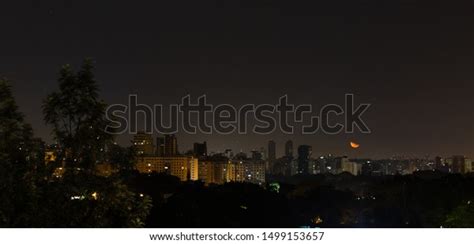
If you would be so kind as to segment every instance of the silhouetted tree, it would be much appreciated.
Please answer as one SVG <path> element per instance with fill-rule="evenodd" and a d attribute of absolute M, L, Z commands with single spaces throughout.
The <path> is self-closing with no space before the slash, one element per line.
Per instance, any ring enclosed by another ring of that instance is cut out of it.
<path fill-rule="evenodd" d="M 105 113 L 106 105 L 103 101 L 99 100 L 98 89 L 93 73 L 93 64 L 91 59 L 85 59 L 80 71 L 75 74 L 69 65 L 65 65 L 61 68 L 59 82 L 59 90 L 48 95 L 43 105 L 43 110 L 45 118 L 45 122 L 53 127 L 55 137 L 61 146 L 62 155 L 59 155 L 58 159 L 65 163 L 66 168 L 75 167 L 80 167 L 90 171 L 98 161 L 103 160 L 105 151 L 105 145 L 111 142 L 112 136 L 104 131 L 108 122 L 105 117 Z"/>
<path fill-rule="evenodd" d="M 136 161 L 136 151 L 134 147 L 123 147 L 119 145 L 113 144 L 112 144 L 108 146 L 108 160 L 112 165 L 112 166 L 120 172 L 129 171 L 130 171 L 134 170 Z"/>
<path fill-rule="evenodd" d="M 74 73 L 69 65 L 63 66 L 60 72 L 59 85 L 59 91 L 49 94 L 43 106 L 46 123 L 53 126 L 55 136 L 61 148 L 61 154 L 58 158 L 66 167 L 65 174 L 54 182 L 49 182 L 43 189 L 41 202 L 46 205 L 53 204 L 61 206 L 60 210 L 55 209 L 42 212 L 44 216 L 34 225 L 57 227 L 142 227 L 151 207 L 151 200 L 144 194 L 132 192 L 120 179 L 114 177 L 104 178 L 94 174 L 96 163 L 105 163 L 107 154 L 106 145 L 112 145 L 113 137 L 104 130 L 108 122 L 105 117 L 106 104 L 99 99 L 98 88 L 92 71 L 93 67 L 91 59 L 86 59 L 78 73 Z M 119 150 L 118 154 L 113 157 L 120 164 L 131 163 L 131 156 Z"/>
<path fill-rule="evenodd" d="M 0 226 L 11 227 L 18 227 L 27 226 L 31 212 L 34 208 L 35 197 L 34 178 L 32 173 L 38 162 L 38 155 L 32 154 L 35 152 L 31 126 L 24 122 L 24 117 L 19 111 L 12 94 L 10 85 L 8 81 L 4 79 L 0 79 L 0 179 Z"/>

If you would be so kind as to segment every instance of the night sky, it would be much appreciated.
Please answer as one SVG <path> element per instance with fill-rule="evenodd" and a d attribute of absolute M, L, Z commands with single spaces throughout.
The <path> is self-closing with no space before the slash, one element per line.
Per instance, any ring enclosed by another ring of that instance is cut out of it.
<path fill-rule="evenodd" d="M 373 133 L 366 135 L 354 134 L 324 135 L 320 133 L 311 136 L 274 134 L 266 136 L 254 135 L 194 135 L 178 134 L 180 150 L 190 149 L 195 141 L 208 141 L 210 152 L 231 148 L 237 151 L 263 147 L 271 139 L 276 140 L 278 153 L 282 155 L 284 141 L 291 139 L 297 144 L 312 144 L 314 154 L 330 153 L 354 156 L 386 157 L 394 155 L 425 156 L 463 154 L 474 157 L 473 95 L 474 81 L 474 5 L 471 0 L 401 0 L 261 1 L 257 0 L 239 1 L 116 1 L 55 1 L 21 0 L 0 2 L 0 74 L 12 81 L 15 95 L 21 110 L 34 128 L 36 135 L 51 143 L 51 131 L 43 122 L 41 103 L 47 94 L 57 89 L 57 76 L 60 65 L 68 63 L 78 67 L 84 57 L 93 57 L 96 62 L 96 75 L 100 85 L 102 98 L 108 103 L 126 103 L 128 94 L 137 93 L 140 102 L 150 104 L 166 104 L 179 102 L 181 97 L 188 93 L 195 97 L 206 93 L 211 104 L 228 103 L 239 105 L 249 103 L 276 103 L 278 98 L 287 93 L 291 104 L 312 103 L 316 108 L 328 103 L 343 103 L 344 93 L 355 93 L 356 103 L 373 103 L 364 117 Z M 359 142 L 361 146 L 356 152 L 347 146 L 350 139 Z M 118 141 L 126 145 L 131 136 L 121 136 Z"/>

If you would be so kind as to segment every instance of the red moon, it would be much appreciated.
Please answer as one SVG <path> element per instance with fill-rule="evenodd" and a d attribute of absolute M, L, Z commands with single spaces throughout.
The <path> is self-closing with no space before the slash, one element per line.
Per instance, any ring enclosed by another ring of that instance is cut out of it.
<path fill-rule="evenodd" d="M 350 142 L 350 146 L 355 149 L 359 148 L 360 146 L 361 145 L 354 142 Z"/>

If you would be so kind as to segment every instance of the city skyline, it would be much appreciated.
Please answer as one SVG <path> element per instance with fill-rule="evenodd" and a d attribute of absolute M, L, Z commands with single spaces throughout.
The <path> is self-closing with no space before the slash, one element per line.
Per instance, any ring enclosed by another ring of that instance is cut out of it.
<path fill-rule="evenodd" d="M 253 158 L 253 153 L 257 153 L 261 154 L 261 160 L 270 162 L 285 158 L 289 158 L 297 160 L 302 152 L 305 158 L 310 159 L 318 159 L 322 157 L 344 157 L 349 158 L 348 154 L 335 154 L 330 152 L 320 153 L 314 151 L 312 145 L 301 144 L 295 143 L 291 140 L 286 140 L 281 146 L 285 148 L 281 154 L 277 149 L 278 144 L 273 140 L 269 140 L 266 145 L 246 151 L 242 150 L 234 151 L 231 147 L 221 151 L 213 151 L 207 149 L 208 141 L 194 142 L 191 148 L 186 148 L 183 150 L 178 150 L 180 144 L 178 138 L 175 134 L 154 137 L 153 134 L 148 134 L 140 130 L 137 134 L 135 134 L 129 145 L 121 145 L 126 147 L 129 146 L 139 148 L 137 152 L 137 156 L 158 156 L 156 157 L 182 156 L 207 157 L 220 156 L 224 156 L 231 159 L 240 154 L 244 155 L 249 159 Z M 450 155 L 425 155 L 421 156 L 399 155 L 394 155 L 384 158 L 362 157 L 353 157 L 354 160 L 431 160 L 435 161 L 441 159 L 460 157 L 471 158 L 464 154 L 452 154 Z M 165 153 L 170 149 L 161 149 L 161 147 L 169 147 L 173 148 L 172 153 Z M 347 145 L 353 149 L 358 149 L 358 147 L 353 147 L 353 142 L 349 142 Z M 163 146 L 169 144 L 168 140 L 172 140 L 171 146 Z M 153 144 L 155 140 L 158 144 Z M 304 147 L 303 151 L 299 150 Z"/>
<path fill-rule="evenodd" d="M 293 141 L 289 140 L 285 142 L 285 155 L 277 158 L 275 154 L 275 141 L 268 141 L 268 146 L 249 152 L 232 152 L 231 148 L 222 153 L 207 152 L 207 142 L 194 143 L 193 149 L 182 153 L 177 150 L 179 139 L 173 135 L 156 138 L 158 144 L 154 145 L 155 138 L 151 134 L 140 132 L 134 136 L 131 146 L 136 152 L 137 157 L 136 170 L 143 174 L 165 174 L 177 177 L 182 181 L 200 181 L 207 185 L 214 184 L 223 184 L 231 182 L 248 182 L 261 185 L 265 184 L 266 180 L 281 177 L 286 178 L 298 176 L 307 177 L 313 175 L 340 175 L 349 173 L 353 176 L 373 176 L 377 177 L 421 174 L 442 175 L 449 173 L 470 175 L 474 170 L 471 159 L 461 155 L 454 155 L 449 157 L 421 158 L 393 158 L 380 160 L 368 158 L 349 158 L 344 155 L 314 155 L 310 145 L 298 145 L 296 149 L 297 154 L 293 155 Z M 165 145 L 165 151 L 161 150 L 161 143 Z M 174 148 L 171 152 L 169 148 Z"/>

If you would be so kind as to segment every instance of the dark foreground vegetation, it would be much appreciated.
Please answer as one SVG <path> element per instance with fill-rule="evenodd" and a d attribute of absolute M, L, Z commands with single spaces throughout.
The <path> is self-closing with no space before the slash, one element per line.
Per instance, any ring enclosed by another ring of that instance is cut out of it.
<path fill-rule="evenodd" d="M 205 186 L 199 182 L 181 182 L 173 176 L 156 174 L 152 175 L 129 174 L 127 181 L 131 187 L 152 197 L 153 207 L 146 221 L 146 227 L 404 227 L 474 227 L 474 206 L 470 203 L 474 197 L 474 177 L 427 171 L 405 176 L 375 177 L 353 176 L 348 174 L 332 175 L 298 176 L 287 179 L 274 179 L 278 184 L 268 183 L 264 186 L 245 183 L 233 183 Z"/>

